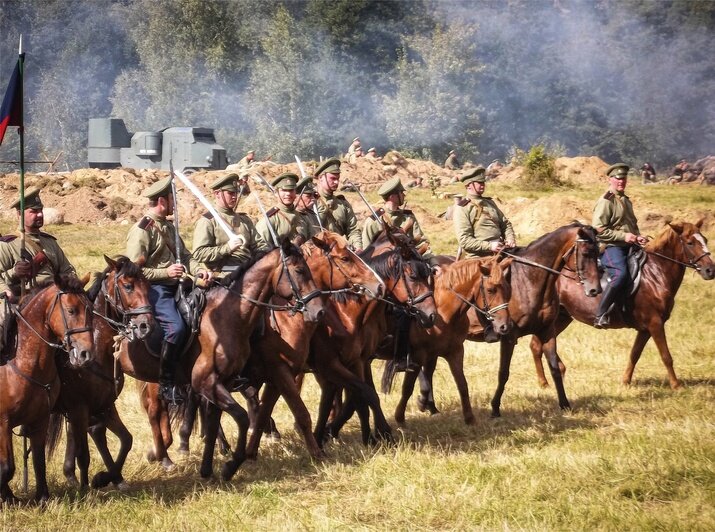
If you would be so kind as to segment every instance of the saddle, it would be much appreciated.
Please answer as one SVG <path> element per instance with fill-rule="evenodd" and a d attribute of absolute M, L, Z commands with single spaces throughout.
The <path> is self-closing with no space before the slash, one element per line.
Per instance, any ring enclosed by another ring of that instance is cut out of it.
<path fill-rule="evenodd" d="M 647 253 L 641 248 L 635 247 L 631 247 L 627 259 L 627 269 L 630 282 L 630 289 L 627 296 L 632 296 L 637 292 L 642 276 L 642 268 L 647 260 Z M 599 267 L 602 271 L 600 282 L 602 290 L 605 290 L 610 280 L 608 272 L 601 264 L 600 259 L 599 260 Z"/>

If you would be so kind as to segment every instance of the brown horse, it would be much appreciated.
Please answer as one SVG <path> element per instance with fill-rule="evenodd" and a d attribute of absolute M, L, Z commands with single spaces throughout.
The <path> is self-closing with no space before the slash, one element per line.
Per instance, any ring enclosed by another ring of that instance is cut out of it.
<path fill-rule="evenodd" d="M 123 387 L 123 375 L 114 358 L 115 335 L 119 334 L 131 341 L 144 339 L 151 331 L 154 324 L 151 305 L 148 298 L 149 283 L 142 273 L 140 266 L 123 257 L 113 260 L 105 256 L 108 267 L 102 272 L 88 292 L 89 299 L 94 301 L 94 333 L 96 356 L 93 362 L 79 369 L 63 367 L 59 368 L 62 387 L 51 421 L 49 449 L 50 456 L 63 425 L 64 417 L 68 420 L 67 443 L 63 471 L 68 482 L 76 485 L 75 462 L 80 469 L 80 486 L 88 486 L 89 451 L 87 436 L 89 430 L 107 469 L 94 475 L 91 487 L 103 487 L 111 482 L 118 485 L 123 482 L 122 469 L 132 445 L 132 436 L 120 418 L 115 406 L 115 401 Z M 107 427 L 118 437 L 121 445 L 115 461 L 107 446 L 106 433 Z"/>
<path fill-rule="evenodd" d="M 472 424 L 475 420 L 470 401 L 467 381 L 464 374 L 464 342 L 469 332 L 469 319 L 466 312 L 471 309 L 491 324 L 497 334 L 506 335 L 512 328 L 508 310 L 511 291 L 508 274 L 512 259 L 502 260 L 502 256 L 492 258 L 461 261 L 444 267 L 436 278 L 434 294 L 438 315 L 434 326 L 430 328 L 411 327 L 410 334 L 411 355 L 416 363 L 433 371 L 439 356 L 443 356 L 448 363 L 460 396 L 465 423 Z M 413 391 L 419 372 L 405 372 L 401 398 L 395 410 L 395 420 L 399 423 L 404 423 L 406 405 Z M 379 357 L 390 359 L 390 353 L 384 353 Z"/>
<path fill-rule="evenodd" d="M 94 343 L 92 333 L 92 316 L 91 305 L 82 288 L 82 283 L 75 278 L 61 278 L 57 276 L 52 284 L 39 288 L 26 297 L 15 312 L 17 319 L 17 345 L 14 355 L 0 370 L 0 499 L 4 502 L 17 502 L 9 484 L 15 472 L 15 466 L 12 439 L 12 428 L 23 425 L 22 433 L 30 439 L 36 483 L 35 501 L 42 502 L 49 497 L 46 475 L 45 449 L 50 413 L 60 392 L 60 384 L 57 365 L 68 362 L 74 366 L 81 366 L 90 362 L 94 356 Z M 68 353 L 68 357 L 56 357 L 61 352 Z"/>
<path fill-rule="evenodd" d="M 274 406 L 279 396 L 283 396 L 295 418 L 296 423 L 304 438 L 311 457 L 320 458 L 324 455 L 313 437 L 310 415 L 300 396 L 300 391 L 295 381 L 295 376 L 304 370 L 308 356 L 310 341 L 318 323 L 305 321 L 302 315 L 267 310 L 264 315 L 264 334 L 252 343 L 252 352 L 249 361 L 250 373 L 258 378 L 251 383 L 257 388 L 266 383 L 260 402 L 248 403 L 257 410 L 253 432 L 247 446 L 247 457 L 256 458 L 263 431 L 254 428 L 263 426 L 268 422 Z M 300 247 L 314 281 L 325 298 L 347 293 L 381 296 L 384 287 L 381 278 L 357 255 L 351 251 L 345 238 L 336 233 L 323 231 Z M 190 436 L 194 426 L 195 414 L 188 407 L 180 432 L 180 451 L 188 452 Z M 272 303 L 281 304 L 280 298 L 274 297 Z"/>
<path fill-rule="evenodd" d="M 333 298 L 326 319 L 313 337 L 309 362 L 321 387 L 321 398 L 315 432 L 316 439 L 321 446 L 328 436 L 337 438 L 339 429 L 355 410 L 359 415 L 363 443 L 367 444 L 376 438 L 391 441 L 393 431 L 385 418 L 366 360 L 372 357 L 387 334 L 387 311 L 390 306 L 412 315 L 424 327 L 431 327 L 437 315 L 432 289 L 433 281 L 430 267 L 407 241 L 396 236 L 400 232 L 387 227 L 360 256 L 371 257 L 368 262 L 386 282 L 386 297 L 368 301 L 363 297 Z M 329 426 L 327 422 L 334 400 L 344 388 L 347 400 L 338 419 Z M 369 417 L 372 410 L 375 420 L 375 433 L 371 433 Z"/>
<path fill-rule="evenodd" d="M 668 223 L 658 237 L 645 246 L 647 260 L 643 266 L 641 281 L 636 293 L 627 299 L 625 313 L 617 308 L 612 312 L 609 328 L 632 328 L 638 331 L 630 355 L 630 360 L 622 379 L 623 384 L 630 385 L 635 367 L 648 340 L 653 337 L 667 371 L 670 385 L 674 389 L 681 386 L 673 367 L 673 362 L 665 334 L 665 322 L 669 319 L 675 302 L 675 298 L 687 268 L 693 268 L 704 280 L 712 280 L 715 276 L 715 266 L 707 246 L 707 240 L 701 232 L 703 219 L 694 224 L 686 222 Z M 592 326 L 599 299 L 584 298 L 571 279 L 559 279 L 558 288 L 562 311 L 556 324 L 556 335 L 560 334 L 574 319 Z M 539 338 L 533 337 L 530 345 L 541 386 L 547 385 L 541 361 L 543 346 Z"/>

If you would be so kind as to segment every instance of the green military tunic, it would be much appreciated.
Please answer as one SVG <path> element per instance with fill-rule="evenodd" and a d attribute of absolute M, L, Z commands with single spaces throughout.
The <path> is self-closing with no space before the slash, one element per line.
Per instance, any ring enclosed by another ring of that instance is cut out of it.
<path fill-rule="evenodd" d="M 249 261 L 259 251 L 270 251 L 267 243 L 258 233 L 251 219 L 245 213 L 237 213 L 230 209 L 216 206 L 216 209 L 221 217 L 233 231 L 237 235 L 243 237 L 246 244 L 233 251 L 230 250 L 228 243 L 229 238 L 221 228 L 215 218 L 211 214 L 205 213 L 196 223 L 193 238 L 193 259 L 202 264 L 208 269 L 215 272 L 226 271 L 232 271 Z"/>
<path fill-rule="evenodd" d="M 490 247 L 491 243 L 500 239 L 515 241 L 515 234 L 511 223 L 504 215 L 491 198 L 474 196 L 470 194 L 468 199 L 462 200 L 456 207 L 454 211 L 454 224 L 458 242 L 466 258 L 484 256 L 492 254 Z"/>
<path fill-rule="evenodd" d="M 279 243 L 282 243 L 286 238 L 293 243 L 299 235 L 303 242 L 310 237 L 310 230 L 307 220 L 291 205 L 287 206 L 282 204 L 271 209 L 268 213 L 268 219 L 276 234 Z M 274 242 L 265 217 L 257 222 L 256 227 L 257 232 L 267 242 Z"/>
<path fill-rule="evenodd" d="M 355 214 L 351 205 L 343 195 L 336 195 L 319 191 L 320 197 L 316 203 L 321 222 L 324 228 L 337 233 L 347 238 L 350 245 L 356 249 L 363 249 L 362 237 Z"/>
<path fill-rule="evenodd" d="M 308 238 L 314 236 L 320 232 L 321 230 L 320 224 L 317 216 L 313 210 L 309 210 L 305 211 L 299 209 L 297 210 L 298 214 L 302 215 L 307 223 Z"/>
<path fill-rule="evenodd" d="M 614 192 L 610 190 L 597 201 L 594 208 L 592 222 L 593 227 L 598 230 L 598 240 L 609 245 L 623 246 L 628 245 L 625 241 L 626 233 L 640 234 L 631 201 L 623 192 Z"/>
<path fill-rule="evenodd" d="M 175 245 L 175 226 L 164 217 L 150 212 L 132 227 L 127 234 L 127 242 L 126 257 L 135 262 L 142 258 L 146 261 L 142 270 L 147 279 L 153 284 L 172 285 L 178 284 L 179 279 L 169 277 L 167 268 L 176 262 Z M 200 266 L 191 256 L 181 239 L 181 261 L 188 273 L 195 272 Z"/>
<path fill-rule="evenodd" d="M 407 209 L 401 209 L 393 210 L 385 209 L 382 215 L 392 225 L 406 230 L 406 234 L 412 238 L 419 250 L 425 244 L 429 245 L 429 242 L 425 236 L 413 212 Z M 365 220 L 362 237 L 363 244 L 367 247 L 373 242 L 382 229 L 381 222 L 372 217 Z M 411 224 L 407 224 L 411 219 Z M 378 214 L 383 210 L 381 209 Z"/>
<path fill-rule="evenodd" d="M 44 232 L 26 233 L 26 251 L 34 258 L 42 251 L 46 259 L 32 261 L 39 267 L 34 278 L 35 284 L 40 284 L 53 278 L 55 274 L 68 275 L 76 275 L 75 269 L 70 263 L 54 237 Z M 15 296 L 20 294 L 21 279 L 16 277 L 14 271 L 14 264 L 20 260 L 20 237 L 9 241 L 0 242 L 0 293 L 10 290 Z"/>

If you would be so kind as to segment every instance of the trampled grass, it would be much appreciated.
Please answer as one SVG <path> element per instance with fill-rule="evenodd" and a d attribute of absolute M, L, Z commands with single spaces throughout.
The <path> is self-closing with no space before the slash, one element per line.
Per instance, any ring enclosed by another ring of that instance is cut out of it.
<path fill-rule="evenodd" d="M 553 388 L 538 388 L 526 337 L 517 346 L 499 420 L 489 418 L 489 401 L 496 385 L 498 346 L 467 343 L 465 366 L 478 422 L 473 426 L 463 425 L 458 397 L 446 364 L 440 361 L 435 379 L 436 400 L 441 413 L 432 417 L 419 412 L 413 399 L 408 406 L 406 426 L 398 429 L 391 420 L 400 389 L 380 398 L 397 435 L 397 445 L 365 449 L 360 443 L 357 421 L 351 421 L 344 431 L 342 442 L 327 445 L 328 459 L 317 464 L 310 460 L 284 403 L 279 402 L 275 418 L 284 438 L 279 442 L 263 442 L 258 461 L 244 464 L 231 482 L 199 479 L 201 441 L 195 433 L 190 456 L 183 459 L 172 449 L 177 468 L 169 472 L 143 458 L 152 438 L 130 379 L 119 400 L 119 411 L 136 439 L 124 472 L 130 487 L 126 492 L 113 489 L 79 491 L 64 484 L 60 450 L 48 464 L 52 501 L 45 507 L 4 508 L 0 514 L 2 529 L 120 529 L 193 530 L 212 529 L 267 530 L 504 529 L 711 530 L 715 528 L 715 317 L 713 310 L 715 285 L 688 271 L 666 329 L 677 372 L 685 385 L 682 390 L 671 391 L 657 349 L 649 343 L 636 369 L 633 386 L 623 387 L 620 383 L 635 332 L 630 330 L 600 331 L 575 323 L 559 337 L 559 352 L 567 367 L 565 385 L 574 410 L 559 412 Z M 61 227 L 50 227 L 80 271 L 101 268 L 103 255 L 122 251 L 127 227 Z M 648 200 L 662 202 L 663 211 L 677 210 L 687 187 L 669 187 L 678 197 L 655 191 Z M 312 414 L 316 413 L 318 393 L 314 379 L 307 377 L 303 396 Z M 21 490 L 21 441 L 15 441 L 18 470 L 12 484 L 17 495 L 28 497 Z M 714 191 L 691 188 L 694 202 L 701 195 L 711 203 Z M 225 418 L 222 425 L 235 442 L 235 426 Z M 91 474 L 100 471 L 99 458 L 93 449 Z M 426 207 L 437 212 L 443 205 L 437 202 Z M 216 455 L 216 471 L 226 458 Z M 447 242 L 451 235 L 439 235 L 435 240 Z"/>

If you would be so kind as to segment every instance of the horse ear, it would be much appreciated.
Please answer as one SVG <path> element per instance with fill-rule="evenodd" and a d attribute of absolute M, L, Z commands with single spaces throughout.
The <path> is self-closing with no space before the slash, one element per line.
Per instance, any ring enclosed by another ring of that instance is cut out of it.
<path fill-rule="evenodd" d="M 135 264 L 141 268 L 143 268 L 146 262 L 146 257 L 142 255 L 142 256 L 139 257 L 137 261 L 135 261 Z"/>
<path fill-rule="evenodd" d="M 491 272 L 491 267 L 486 265 L 485 263 L 488 262 L 492 262 L 490 261 L 481 261 L 480 259 L 479 264 L 479 268 L 482 275 L 486 277 L 490 276 Z"/>
<path fill-rule="evenodd" d="M 695 223 L 695 226 L 698 230 L 700 232 L 706 218 L 702 217 Z"/>
<path fill-rule="evenodd" d="M 324 240 L 320 238 L 316 235 L 316 236 L 311 237 L 311 239 L 314 245 L 320 249 L 324 251 L 329 251 L 330 248 L 328 243 Z"/>
<path fill-rule="evenodd" d="M 513 259 L 511 258 L 506 258 L 508 259 L 504 259 L 499 262 L 500 267 L 505 273 L 511 265 L 513 261 Z"/>
<path fill-rule="evenodd" d="M 106 255 L 103 255 L 104 259 L 108 266 L 109 266 L 114 269 L 117 269 L 117 262 L 112 259 Z"/>
<path fill-rule="evenodd" d="M 80 282 L 83 287 L 86 286 L 89 281 L 91 277 L 91 272 L 87 272 L 85 275 L 80 278 L 79 277 Z M 105 259 L 107 258 L 105 255 Z"/>
<path fill-rule="evenodd" d="M 668 225 L 679 235 L 683 233 L 684 228 L 684 224 L 681 222 L 668 222 Z"/>

